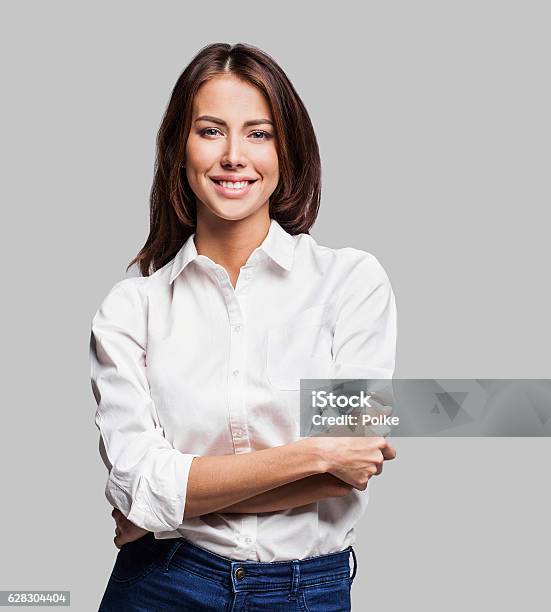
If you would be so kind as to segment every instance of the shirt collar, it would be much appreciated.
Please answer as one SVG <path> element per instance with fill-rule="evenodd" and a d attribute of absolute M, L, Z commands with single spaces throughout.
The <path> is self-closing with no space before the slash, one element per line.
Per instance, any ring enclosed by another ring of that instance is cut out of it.
<path fill-rule="evenodd" d="M 286 270 L 291 270 L 293 265 L 295 241 L 293 237 L 281 227 L 281 226 L 273 217 L 270 222 L 269 230 L 264 240 L 256 250 L 261 250 L 273 260 L 277 264 Z M 194 241 L 195 233 L 193 233 L 184 243 L 174 258 L 169 282 L 172 283 L 177 276 L 183 271 L 188 264 L 199 256 Z"/>

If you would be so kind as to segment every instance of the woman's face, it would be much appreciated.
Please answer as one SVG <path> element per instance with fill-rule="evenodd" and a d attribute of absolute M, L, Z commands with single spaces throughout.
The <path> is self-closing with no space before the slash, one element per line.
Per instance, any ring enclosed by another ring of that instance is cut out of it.
<path fill-rule="evenodd" d="M 220 218 L 228 220 L 240 220 L 257 212 L 264 206 L 268 207 L 268 200 L 278 184 L 279 176 L 279 167 L 275 141 L 276 137 L 269 105 L 258 89 L 232 75 L 214 77 L 202 85 L 194 98 L 192 122 L 186 146 L 185 167 L 188 181 L 196 196 L 198 217 L 209 211 Z M 236 184 L 243 179 L 247 179 L 245 185 Z M 221 184 L 222 180 L 232 181 L 232 184 Z"/>

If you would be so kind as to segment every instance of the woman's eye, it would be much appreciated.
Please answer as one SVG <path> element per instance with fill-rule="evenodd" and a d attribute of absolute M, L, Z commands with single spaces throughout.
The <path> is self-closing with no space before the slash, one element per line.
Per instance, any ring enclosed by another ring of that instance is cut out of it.
<path fill-rule="evenodd" d="M 201 130 L 200 134 L 203 135 L 207 134 L 207 132 L 214 131 L 220 131 L 216 128 L 204 128 L 206 129 Z M 211 135 L 210 133 L 209 135 Z"/>
<path fill-rule="evenodd" d="M 272 138 L 271 134 L 262 130 L 256 130 L 250 134 L 253 135 L 253 139 L 260 140 L 266 140 Z M 218 128 L 214 128 L 205 128 L 199 132 L 201 136 L 212 136 L 216 135 L 216 132 L 220 133 L 220 130 Z"/>
<path fill-rule="evenodd" d="M 259 131 L 255 131 L 251 134 L 259 134 L 264 136 L 264 138 L 253 138 L 256 139 L 268 139 L 272 137 L 270 133 L 260 130 Z"/>

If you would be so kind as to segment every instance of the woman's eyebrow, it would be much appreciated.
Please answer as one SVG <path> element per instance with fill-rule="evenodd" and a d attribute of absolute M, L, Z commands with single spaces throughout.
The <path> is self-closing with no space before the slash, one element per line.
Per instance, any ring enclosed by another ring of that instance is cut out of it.
<path fill-rule="evenodd" d="M 203 120 L 208 121 L 222 125 L 227 126 L 226 122 L 219 118 L 213 116 L 207 115 L 202 115 L 194 120 L 195 122 Z M 272 121 L 266 118 L 257 119 L 251 120 L 244 122 L 243 126 L 245 127 L 254 125 L 265 124 L 274 125 Z"/>

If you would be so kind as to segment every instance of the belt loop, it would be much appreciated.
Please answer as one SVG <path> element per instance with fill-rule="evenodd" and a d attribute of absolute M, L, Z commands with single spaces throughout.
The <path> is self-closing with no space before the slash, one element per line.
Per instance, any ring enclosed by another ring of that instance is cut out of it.
<path fill-rule="evenodd" d="M 355 552 L 352 546 L 350 546 L 350 552 L 352 553 L 354 564 L 353 570 L 352 574 L 350 578 L 351 582 L 353 581 L 356 574 L 357 568 L 357 561 Z"/>
<path fill-rule="evenodd" d="M 292 570 L 293 568 L 292 579 L 291 590 L 289 594 L 289 600 L 296 599 L 299 585 L 300 581 L 300 560 L 292 560 Z"/>
<path fill-rule="evenodd" d="M 171 561 L 174 555 L 180 546 L 184 543 L 184 539 L 181 537 L 175 538 L 176 542 L 172 543 L 168 550 L 164 559 L 163 566 L 163 571 L 168 572 Z"/>

